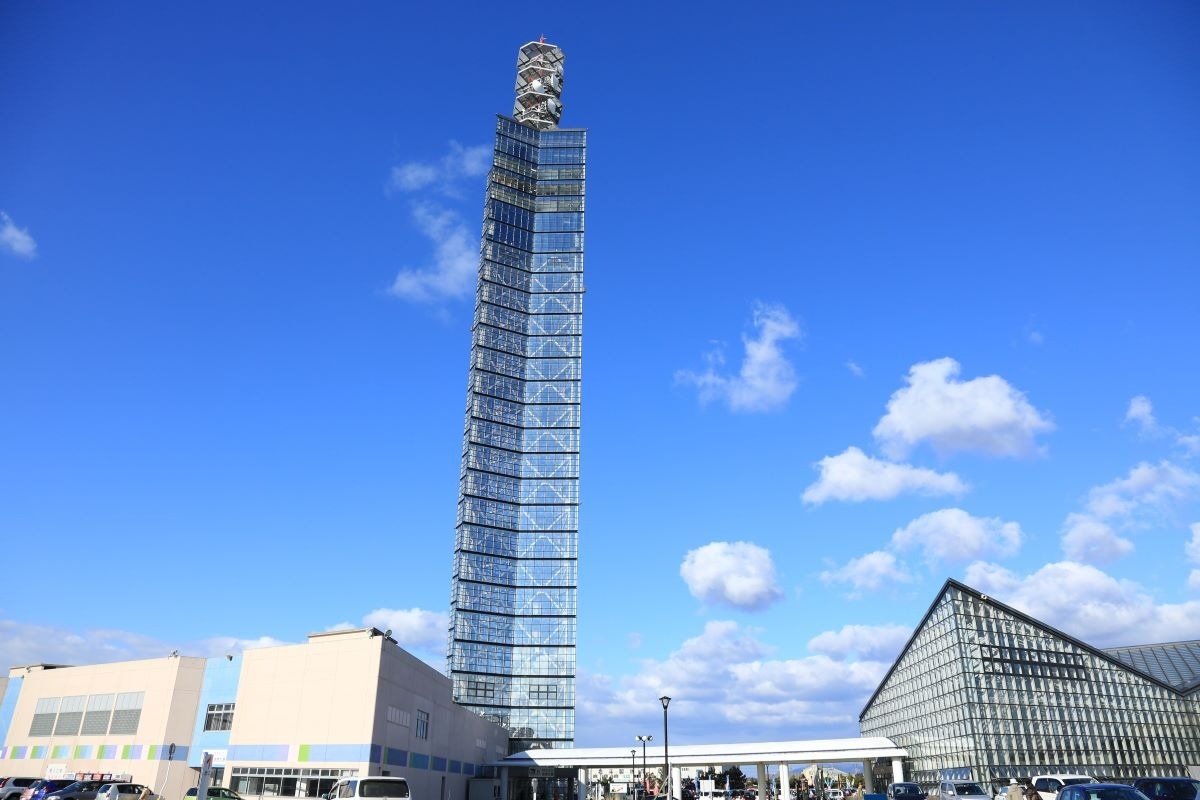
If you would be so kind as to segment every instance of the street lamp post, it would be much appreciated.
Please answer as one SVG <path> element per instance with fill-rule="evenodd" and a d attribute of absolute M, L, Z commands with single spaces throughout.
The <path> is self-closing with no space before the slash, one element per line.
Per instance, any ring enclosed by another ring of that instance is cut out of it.
<path fill-rule="evenodd" d="M 636 786 L 636 749 L 631 749 L 631 785 Z M 636 791 L 633 792 L 636 798 Z"/>
<path fill-rule="evenodd" d="M 652 740 L 652 735 L 636 735 L 637 740 L 641 742 L 643 746 L 643 786 L 647 793 L 648 791 L 648 779 L 646 763 L 646 746 L 647 742 Z"/>
<path fill-rule="evenodd" d="M 674 797 L 674 788 L 671 779 L 671 775 L 669 757 L 668 713 L 668 706 L 671 700 L 669 696 L 665 696 L 659 697 L 664 713 L 664 732 L 663 736 L 664 748 L 664 776 L 665 782 L 672 797 Z"/>

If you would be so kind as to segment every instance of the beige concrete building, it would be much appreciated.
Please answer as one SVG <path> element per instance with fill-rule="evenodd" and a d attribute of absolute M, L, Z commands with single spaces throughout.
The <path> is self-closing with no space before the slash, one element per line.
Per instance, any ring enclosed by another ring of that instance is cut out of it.
<path fill-rule="evenodd" d="M 181 795 L 189 781 L 184 765 L 176 761 L 173 775 L 168 775 L 170 742 L 188 743 L 193 731 L 206 659 L 172 656 L 163 658 L 75 667 L 43 664 L 10 669 L 0 710 L 0 724 L 5 724 L 4 744 L 0 749 L 0 774 L 39 777 L 68 777 L 82 772 L 128 777 L 170 797 Z"/>
<path fill-rule="evenodd" d="M 256 649 L 209 659 L 183 656 L 76 667 L 41 665 L 11 669 L 0 703 L 0 774 L 42 776 L 88 773 L 126 775 L 169 800 L 179 800 L 197 781 L 204 752 L 212 755 L 214 784 L 227 786 L 248 797 L 315 797 L 328 790 L 339 776 L 393 775 L 407 777 L 415 800 L 466 800 L 468 781 L 487 772 L 484 766 L 505 757 L 508 747 L 507 730 L 452 702 L 450 679 L 399 647 L 386 633 L 372 628 L 312 634 L 304 644 Z"/>

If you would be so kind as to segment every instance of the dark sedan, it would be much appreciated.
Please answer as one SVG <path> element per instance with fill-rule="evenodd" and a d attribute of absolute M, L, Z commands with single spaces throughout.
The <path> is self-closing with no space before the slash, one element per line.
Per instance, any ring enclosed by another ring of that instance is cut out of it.
<path fill-rule="evenodd" d="M 95 800 L 98 788 L 106 781 L 98 780 L 86 780 L 74 782 L 58 790 L 45 795 L 44 800 Z"/>
<path fill-rule="evenodd" d="M 1140 791 L 1152 800 L 1195 800 L 1200 794 L 1200 781 L 1191 778 L 1181 777 L 1159 777 L 1157 778 L 1144 778 L 1134 781 L 1133 787 Z"/>

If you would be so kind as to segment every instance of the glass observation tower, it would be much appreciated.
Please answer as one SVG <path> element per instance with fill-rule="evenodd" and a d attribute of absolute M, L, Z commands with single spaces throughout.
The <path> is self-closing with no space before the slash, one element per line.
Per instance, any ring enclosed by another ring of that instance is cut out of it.
<path fill-rule="evenodd" d="M 537 40 L 519 48 L 513 117 L 497 117 L 493 164 L 488 177 L 471 348 L 451 594 L 448 665 L 456 701 L 509 728 L 512 752 L 574 744 L 579 506 L 580 405 L 586 155 L 586 130 L 560 128 L 564 54 L 558 47 Z"/>

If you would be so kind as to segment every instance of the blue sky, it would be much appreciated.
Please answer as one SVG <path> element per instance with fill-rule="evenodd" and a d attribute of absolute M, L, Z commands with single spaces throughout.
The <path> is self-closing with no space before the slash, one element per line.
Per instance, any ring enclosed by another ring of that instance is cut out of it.
<path fill-rule="evenodd" d="M 517 47 L 542 34 L 567 52 L 563 125 L 590 128 L 585 325 L 578 744 L 623 744 L 661 725 L 660 693 L 673 695 L 671 742 L 856 735 L 860 708 L 946 578 L 953 576 L 1099 646 L 1200 638 L 1200 291 L 1200 10 L 1193 3 L 802 3 L 774 6 L 674 3 L 517 8 L 447 4 L 90 4 L 2 3 L 0 17 L 0 522 L 6 590 L 0 602 L 0 665 L 221 653 L 349 624 L 392 628 L 405 647 L 442 666 L 482 189 L 495 113 L 510 113 Z"/>

